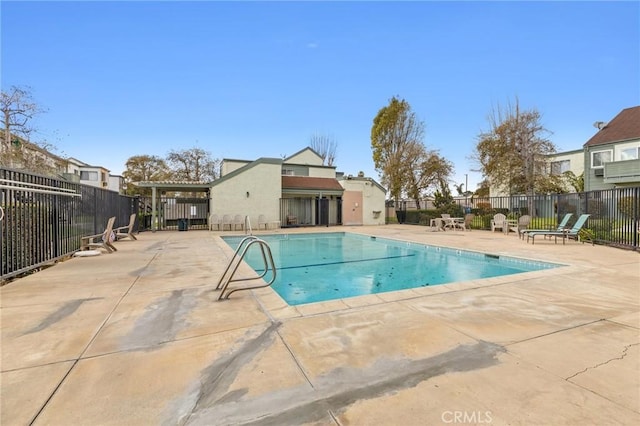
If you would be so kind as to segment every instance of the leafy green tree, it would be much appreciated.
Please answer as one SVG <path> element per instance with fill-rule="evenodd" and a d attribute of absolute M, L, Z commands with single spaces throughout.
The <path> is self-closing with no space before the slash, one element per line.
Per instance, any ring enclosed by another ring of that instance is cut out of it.
<path fill-rule="evenodd" d="M 442 179 L 443 180 L 439 180 L 439 188 L 435 191 L 434 196 L 434 205 L 437 209 L 441 209 L 446 207 L 452 204 L 454 204 L 454 200 L 448 185 L 446 181 Z"/>
<path fill-rule="evenodd" d="M 423 123 L 418 120 L 407 101 L 393 97 L 387 106 L 380 109 L 373 121 L 371 132 L 371 143 L 374 165 L 381 177 L 381 181 L 388 189 L 390 195 L 397 205 L 400 198 L 408 176 L 412 172 L 409 157 L 418 150 L 415 144 L 421 144 L 424 131 Z"/>
<path fill-rule="evenodd" d="M 490 193 L 490 191 L 489 182 L 485 179 L 480 182 L 476 191 L 472 194 L 476 197 L 489 197 Z"/>
<path fill-rule="evenodd" d="M 427 150 L 422 143 L 414 143 L 408 149 L 407 154 L 407 172 L 406 181 L 404 186 L 407 196 L 414 200 L 418 209 L 421 209 L 420 201 L 426 194 L 429 189 L 434 189 L 442 182 L 446 182 L 453 171 L 453 164 L 439 155 L 437 151 L 431 150 Z"/>
<path fill-rule="evenodd" d="M 125 164 L 126 169 L 123 173 L 123 177 L 126 185 L 126 193 L 129 195 L 141 194 L 139 195 L 151 195 L 151 188 L 139 188 L 132 184 L 133 182 L 148 181 L 159 181 L 166 180 L 171 178 L 171 172 L 166 163 L 162 158 L 156 156 L 146 155 L 137 155 L 129 158 Z"/>
<path fill-rule="evenodd" d="M 489 130 L 479 134 L 473 157 L 479 163 L 481 172 L 490 180 L 491 184 L 511 194 L 533 194 L 537 192 L 548 192 L 550 188 L 555 188 L 559 183 L 558 178 L 547 173 L 546 156 L 556 152 L 556 147 L 546 136 L 551 133 L 541 124 L 541 114 L 535 109 L 521 110 L 517 98 L 514 104 L 508 103 L 505 109 L 498 107 L 492 111 L 489 117 Z"/>
<path fill-rule="evenodd" d="M 563 172 L 563 177 L 576 192 L 584 192 L 584 172 L 576 176 L 574 172 L 570 171 Z"/>

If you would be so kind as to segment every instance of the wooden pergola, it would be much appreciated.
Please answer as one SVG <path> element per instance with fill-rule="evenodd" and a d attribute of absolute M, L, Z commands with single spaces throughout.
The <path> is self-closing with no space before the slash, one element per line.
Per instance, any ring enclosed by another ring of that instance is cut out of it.
<path fill-rule="evenodd" d="M 151 188 L 152 192 L 152 222 L 151 226 L 152 232 L 156 232 L 158 227 L 157 220 L 157 203 L 158 197 L 163 191 L 184 192 L 203 192 L 207 193 L 207 200 L 209 197 L 211 183 L 207 182 L 193 181 L 142 181 L 140 182 L 134 182 L 133 185 L 143 188 Z"/>

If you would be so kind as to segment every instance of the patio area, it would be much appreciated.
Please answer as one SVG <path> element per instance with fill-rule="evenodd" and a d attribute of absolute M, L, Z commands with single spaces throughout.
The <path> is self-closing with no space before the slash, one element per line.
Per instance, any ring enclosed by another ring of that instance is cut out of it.
<path fill-rule="evenodd" d="M 476 231 L 429 232 L 429 228 L 409 225 L 382 226 L 281 229 L 267 233 L 330 232 L 343 231 L 566 264 L 556 269 L 289 307 L 271 288 L 234 293 L 228 301 L 218 302 L 215 286 L 233 251 L 218 237 L 227 233 L 205 231 L 140 233 L 137 241 L 116 241 L 117 252 L 94 257 L 74 258 L 1 287 L 1 367 L 0 424 L 5 425 L 158 425 L 429 425 L 440 424 L 577 425 L 640 424 L 640 253 L 570 241 L 565 245 L 542 239 L 532 245 L 502 232 Z M 246 277 L 255 274 L 243 264 L 238 272 Z"/>

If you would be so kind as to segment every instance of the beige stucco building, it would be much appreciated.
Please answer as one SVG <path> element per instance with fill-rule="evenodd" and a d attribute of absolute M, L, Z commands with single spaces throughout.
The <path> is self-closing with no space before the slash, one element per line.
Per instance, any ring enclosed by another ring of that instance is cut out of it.
<path fill-rule="evenodd" d="M 384 211 L 385 189 L 374 180 L 363 176 L 354 177 L 350 175 L 346 176 L 336 173 L 335 167 L 323 165 L 322 157 L 310 148 L 306 148 L 285 159 L 275 158 L 260 158 L 254 161 L 231 159 L 223 159 L 221 167 L 221 177 L 211 184 L 210 195 L 210 214 L 217 219 L 239 215 L 247 217 L 253 228 L 257 228 L 258 222 L 266 222 L 274 226 L 324 226 L 344 224 L 349 225 L 381 225 L 385 223 Z"/>

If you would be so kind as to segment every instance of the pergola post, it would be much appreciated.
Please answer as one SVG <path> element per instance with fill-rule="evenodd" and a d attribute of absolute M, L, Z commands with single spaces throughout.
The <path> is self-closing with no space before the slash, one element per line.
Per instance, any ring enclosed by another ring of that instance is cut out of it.
<path fill-rule="evenodd" d="M 151 226 L 152 232 L 156 232 L 157 228 L 157 215 L 156 204 L 157 190 L 156 185 L 152 186 L 152 222 Z"/>

